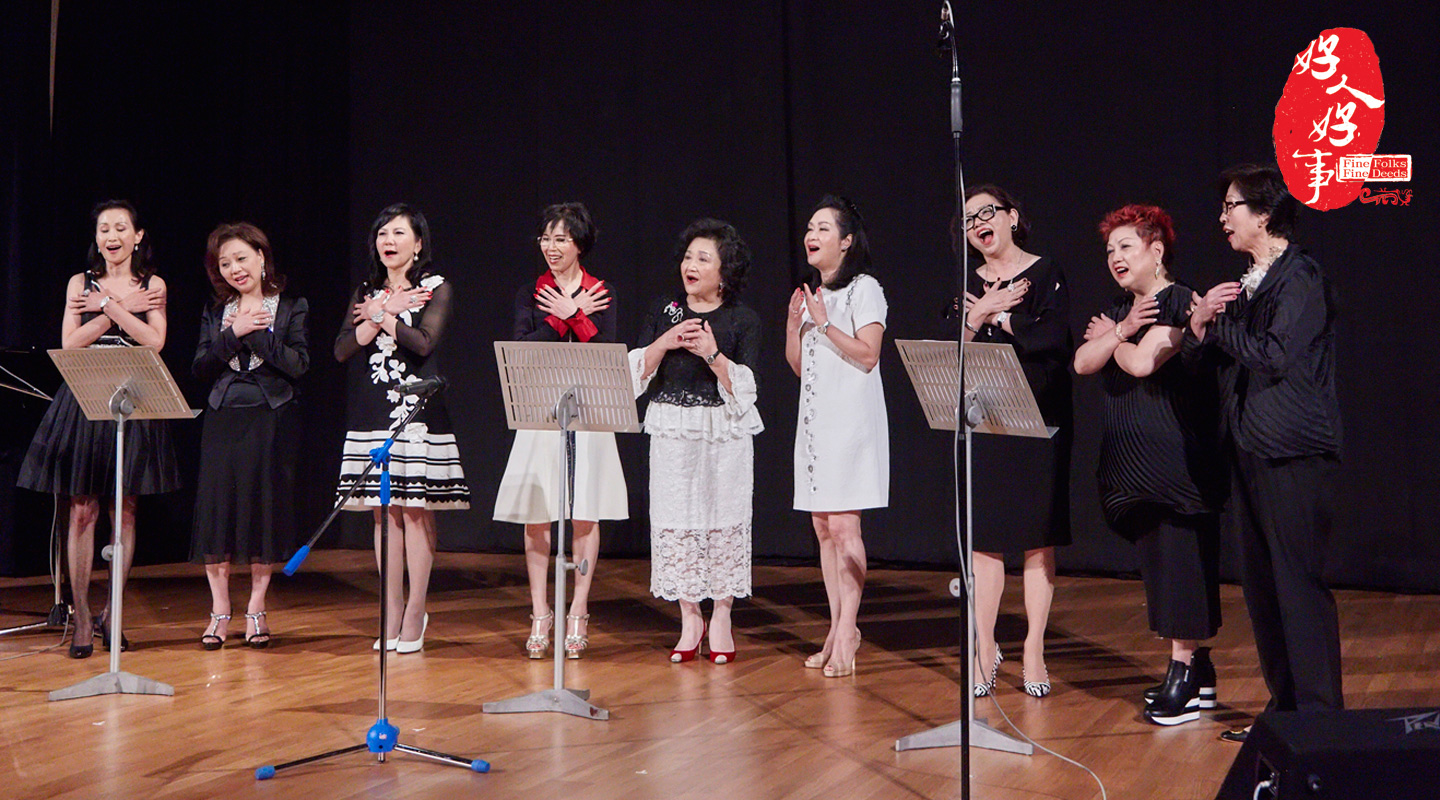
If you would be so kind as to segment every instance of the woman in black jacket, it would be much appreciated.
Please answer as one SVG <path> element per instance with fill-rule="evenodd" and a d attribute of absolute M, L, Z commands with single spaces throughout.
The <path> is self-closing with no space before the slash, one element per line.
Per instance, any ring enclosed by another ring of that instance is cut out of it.
<path fill-rule="evenodd" d="M 231 561 L 251 563 L 251 592 L 246 611 L 245 644 L 258 648 L 267 646 L 271 635 L 265 619 L 266 595 L 274 564 L 283 562 L 293 553 L 296 533 L 293 511 L 297 444 L 300 438 L 297 382 L 309 366 L 306 328 L 308 301 L 280 295 L 286 281 L 276 268 L 268 238 L 257 226 L 243 222 L 221 225 L 210 234 L 205 262 L 216 300 L 204 312 L 192 371 L 196 377 L 212 383 L 203 425 L 191 561 L 204 564 L 212 595 L 211 621 L 200 641 L 205 650 L 219 649 L 227 638 L 231 610 L 229 579 Z"/>

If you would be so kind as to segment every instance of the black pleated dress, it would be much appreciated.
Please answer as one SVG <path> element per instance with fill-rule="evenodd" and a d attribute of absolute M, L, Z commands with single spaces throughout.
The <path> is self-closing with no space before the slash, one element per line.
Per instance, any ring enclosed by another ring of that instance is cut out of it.
<path fill-rule="evenodd" d="M 1214 636 L 1220 625 L 1218 586 L 1218 513 L 1225 500 L 1227 479 L 1218 444 L 1218 394 L 1214 369 L 1202 362 L 1187 364 L 1177 353 L 1150 376 L 1138 379 L 1122 370 L 1112 358 L 1101 371 L 1104 396 L 1101 444 L 1097 479 L 1108 525 L 1138 546 L 1151 628 L 1165 638 L 1204 639 Z M 1182 328 L 1189 325 L 1190 288 L 1176 283 L 1158 293 L 1159 312 L 1154 324 Z M 1129 313 L 1135 298 L 1128 294 L 1104 312 L 1113 320 L 1122 320 Z M 1145 326 L 1128 340 L 1137 344 L 1152 327 Z"/>
<path fill-rule="evenodd" d="M 1019 304 L 1010 310 L 1012 334 L 997 326 L 983 325 L 973 341 L 1012 344 L 1046 423 L 1059 431 L 1049 439 L 977 434 L 973 441 L 975 486 L 973 550 L 990 553 L 1016 552 L 1071 544 L 1069 489 L 1070 457 L 1073 438 L 1072 385 L 1069 366 L 1073 350 L 1069 322 L 1068 288 L 1061 270 L 1053 260 L 1044 256 L 1005 284 L 1028 278 L 1031 287 Z"/>
<path fill-rule="evenodd" d="M 116 423 L 112 421 L 95 422 L 88 419 L 67 385 L 62 385 L 40 423 L 19 472 L 17 487 L 44 493 L 72 496 L 114 496 Z M 161 494 L 181 488 L 181 478 L 168 419 L 128 421 L 125 427 L 125 457 L 122 496 Z M 136 346 L 137 342 L 116 325 L 90 347 Z M 81 316 L 82 325 L 98 317 L 100 313 L 88 313 Z M 91 291 L 103 291 L 93 277 L 87 277 Z M 140 287 L 148 288 L 148 278 Z M 147 312 L 137 315 L 146 320 Z"/>

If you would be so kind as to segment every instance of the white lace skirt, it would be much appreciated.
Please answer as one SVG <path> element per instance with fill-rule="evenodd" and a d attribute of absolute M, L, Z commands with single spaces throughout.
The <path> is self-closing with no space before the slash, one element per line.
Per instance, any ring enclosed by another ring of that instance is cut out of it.
<path fill-rule="evenodd" d="M 753 439 L 750 435 L 719 441 L 651 435 L 650 446 L 650 495 L 652 563 L 651 591 L 655 596 L 668 600 L 698 601 L 709 598 L 748 597 L 751 593 L 753 462 Z"/>

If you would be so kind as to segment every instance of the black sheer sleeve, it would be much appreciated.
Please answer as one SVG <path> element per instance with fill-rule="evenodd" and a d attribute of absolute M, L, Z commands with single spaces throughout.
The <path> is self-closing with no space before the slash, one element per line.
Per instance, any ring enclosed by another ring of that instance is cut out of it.
<path fill-rule="evenodd" d="M 357 287 L 344 311 L 341 328 L 335 342 L 334 349 L 334 355 L 337 361 L 344 362 L 360 351 L 362 347 L 356 339 L 355 332 L 355 323 L 353 317 L 353 308 L 362 301 L 362 287 Z"/>
<path fill-rule="evenodd" d="M 743 365 L 751 370 L 758 390 L 759 378 L 758 365 L 763 333 L 763 328 L 759 315 L 747 306 L 737 306 L 734 320 L 736 341 L 733 353 L 726 354 L 735 363 Z"/>
<path fill-rule="evenodd" d="M 395 325 L 395 338 L 398 345 L 422 357 L 428 357 L 438 345 L 448 321 L 453 293 L 452 284 L 447 280 L 434 288 L 429 301 L 425 305 L 421 321 L 419 327 L 413 327 L 398 319 Z"/>
<path fill-rule="evenodd" d="M 230 327 L 220 330 L 222 310 L 212 304 L 207 306 L 202 316 L 196 352 L 192 365 L 192 374 L 197 378 L 208 383 L 212 382 L 221 376 L 227 367 L 228 361 L 240 351 L 242 344 Z"/>
<path fill-rule="evenodd" d="M 244 342 L 267 363 L 292 380 L 298 379 L 308 370 L 309 360 L 307 328 L 308 320 L 308 301 L 304 298 L 295 298 L 285 330 L 277 332 L 268 329 L 253 332 L 245 337 Z"/>

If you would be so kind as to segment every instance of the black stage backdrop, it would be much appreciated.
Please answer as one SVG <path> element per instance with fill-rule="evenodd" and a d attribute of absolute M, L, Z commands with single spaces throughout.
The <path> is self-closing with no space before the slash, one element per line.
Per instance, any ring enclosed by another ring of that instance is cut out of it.
<path fill-rule="evenodd" d="M 790 509 L 797 383 L 782 359 L 783 305 L 804 270 L 797 243 L 814 200 L 840 189 L 861 204 L 890 306 L 888 338 L 954 336 L 938 316 L 953 283 L 946 225 L 952 210 L 947 61 L 935 53 L 934 3 L 573 3 L 131 4 L 124 9 L 62 0 L 58 32 L 54 135 L 48 134 L 44 76 L 50 20 L 30 7 L 5 27 L 7 96 L 16 113 L 6 126 L 5 345 L 54 346 L 65 278 L 78 269 L 90 236 L 86 213 L 93 200 L 120 194 L 140 204 L 171 290 L 168 361 L 197 407 L 205 391 L 187 376 L 200 310 L 209 293 L 200 262 L 205 234 L 218 221 L 249 218 L 268 230 L 295 291 L 311 298 L 313 367 L 307 383 L 303 518 L 317 522 L 332 498 L 348 374 L 328 356 L 348 292 L 366 271 L 368 225 L 379 208 L 402 199 L 427 211 L 439 264 L 456 285 L 460 306 L 442 351 L 473 509 L 440 515 L 443 549 L 518 552 L 520 528 L 489 521 L 508 449 L 491 342 L 509 337 L 511 298 L 540 271 L 532 236 L 539 208 L 562 199 L 587 202 L 602 232 L 586 266 L 615 287 L 623 339 L 632 340 L 650 298 L 677 289 L 672 253 L 677 233 L 695 216 L 716 215 L 736 224 L 756 254 L 746 301 L 770 324 L 759 376 L 766 431 L 756 441 L 755 555 L 813 558 L 807 517 Z M 1107 210 L 1127 202 L 1157 202 L 1177 219 L 1179 277 L 1200 288 L 1238 275 L 1245 265 L 1218 236 L 1216 175 L 1232 162 L 1270 158 L 1272 114 L 1295 54 L 1325 27 L 1360 27 L 1374 40 L 1386 81 L 1387 117 L 1379 152 L 1413 154 L 1419 180 L 1410 207 L 1361 206 L 1302 215 L 1300 238 L 1336 280 L 1343 304 L 1340 361 L 1347 444 L 1330 572 L 1343 584 L 1431 591 L 1440 589 L 1437 382 L 1434 180 L 1436 20 L 1384 8 L 1194 3 L 1090 6 L 1007 5 L 962 12 L 968 180 L 1000 182 L 1020 196 L 1034 222 L 1032 251 L 1054 255 L 1068 272 L 1075 332 L 1115 294 L 1094 226 Z M 890 408 L 892 507 L 865 516 L 871 558 L 918 565 L 954 562 L 951 440 L 928 429 L 892 345 L 881 361 Z M 1099 393 L 1096 380 L 1078 379 L 1072 497 L 1076 543 L 1059 554 L 1063 570 L 1133 572 L 1131 548 L 1104 527 L 1094 485 Z M 139 559 L 153 563 L 186 557 L 191 498 L 183 493 L 145 503 Z M 18 491 L 18 512 L 5 520 L 4 572 L 41 572 L 49 499 Z M 607 554 L 647 553 L 645 439 L 621 440 L 633 518 L 604 527 Z M 348 514 L 343 531 L 326 542 L 368 547 L 367 524 Z M 185 463 L 194 465 L 198 423 L 180 424 Z M 1024 474 L 1023 465 L 977 464 L 980 469 Z"/>

